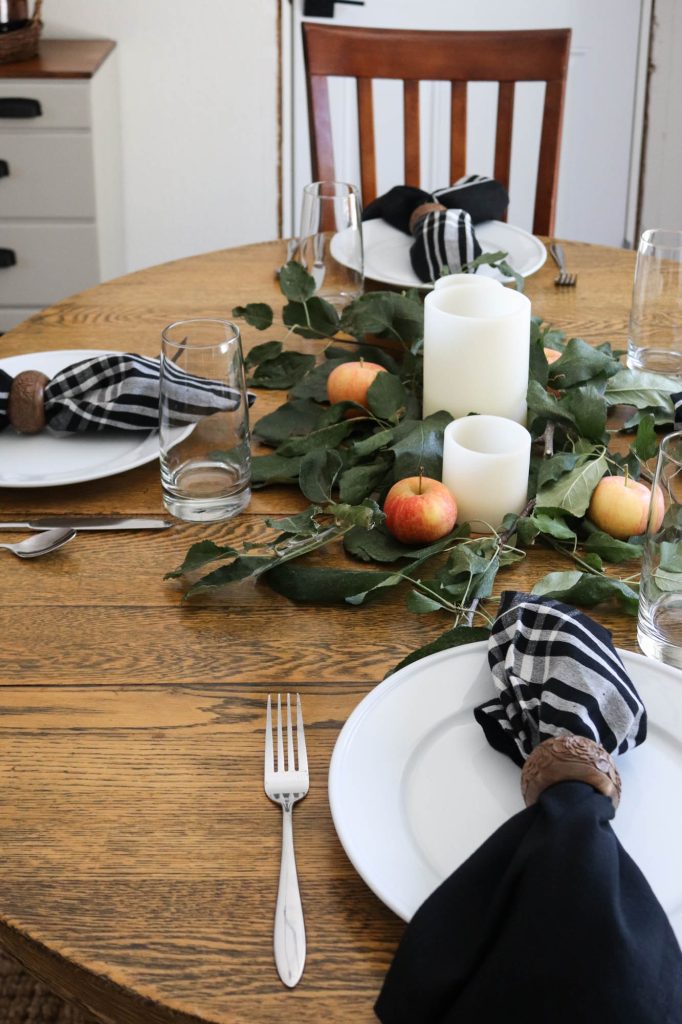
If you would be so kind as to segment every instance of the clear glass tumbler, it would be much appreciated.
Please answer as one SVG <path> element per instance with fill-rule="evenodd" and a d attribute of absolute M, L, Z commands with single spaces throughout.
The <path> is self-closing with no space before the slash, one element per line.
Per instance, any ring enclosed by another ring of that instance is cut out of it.
<path fill-rule="evenodd" d="M 298 259 L 316 281 L 316 294 L 340 309 L 363 293 L 364 269 L 361 211 L 358 191 L 355 186 L 341 182 L 321 181 L 304 186 L 298 250 Z"/>
<path fill-rule="evenodd" d="M 183 520 L 208 522 L 225 519 L 241 512 L 249 502 L 251 469 L 248 400 L 239 328 L 231 322 L 217 319 L 193 319 L 170 324 L 162 333 L 159 412 L 161 478 L 164 504 L 170 513 Z"/>
<path fill-rule="evenodd" d="M 645 654 L 682 669 L 682 431 L 669 435 L 661 441 L 643 550 L 637 635 L 639 646 Z M 658 487 L 663 496 L 659 495 L 655 495 Z"/>
<path fill-rule="evenodd" d="M 634 280 L 628 339 L 628 366 L 633 369 L 641 369 L 673 375 L 682 375 L 682 230 L 654 229 L 643 232 L 638 248 Z"/>

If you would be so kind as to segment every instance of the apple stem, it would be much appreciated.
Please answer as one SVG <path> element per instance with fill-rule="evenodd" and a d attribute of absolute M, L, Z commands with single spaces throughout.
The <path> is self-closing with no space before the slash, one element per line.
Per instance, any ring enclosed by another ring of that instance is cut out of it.
<path fill-rule="evenodd" d="M 364 366 L 364 358 L 360 356 L 359 361 L 361 367 Z"/>
<path fill-rule="evenodd" d="M 422 482 L 424 470 L 424 466 L 420 465 L 419 470 L 419 477 L 418 494 L 421 495 L 422 493 Z"/>
<path fill-rule="evenodd" d="M 629 470 L 627 464 L 624 468 L 624 486 L 627 487 L 629 483 Z"/>

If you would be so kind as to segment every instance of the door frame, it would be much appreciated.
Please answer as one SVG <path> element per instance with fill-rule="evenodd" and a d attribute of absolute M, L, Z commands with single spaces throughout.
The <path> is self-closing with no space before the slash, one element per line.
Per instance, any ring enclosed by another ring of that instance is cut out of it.
<path fill-rule="evenodd" d="M 296 227 L 293 223 L 293 211 L 295 207 L 294 186 L 294 147 L 295 143 L 294 120 L 294 88 L 296 4 L 303 0 L 278 0 L 279 34 L 280 145 L 279 152 L 281 189 L 280 204 L 280 235 L 286 238 L 296 235 Z M 646 141 L 646 115 L 648 103 L 654 0 L 641 0 L 638 47 L 628 179 L 627 199 L 623 230 L 623 247 L 632 248 L 639 235 L 640 190 Z"/>

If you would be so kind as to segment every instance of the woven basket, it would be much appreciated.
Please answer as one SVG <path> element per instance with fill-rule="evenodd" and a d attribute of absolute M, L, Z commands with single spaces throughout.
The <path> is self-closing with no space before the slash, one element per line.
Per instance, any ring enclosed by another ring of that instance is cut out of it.
<path fill-rule="evenodd" d="M 42 23 L 40 19 L 43 0 L 35 0 L 35 4 L 33 16 L 30 22 L 26 27 L 5 33 L 0 33 L 0 64 L 5 64 L 32 58 L 37 54 L 39 39 L 42 28 Z"/>

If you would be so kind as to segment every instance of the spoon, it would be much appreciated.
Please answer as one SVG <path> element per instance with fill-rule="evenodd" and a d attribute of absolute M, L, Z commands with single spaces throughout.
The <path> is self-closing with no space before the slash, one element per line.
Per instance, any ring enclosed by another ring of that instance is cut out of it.
<path fill-rule="evenodd" d="M 73 529 L 60 528 L 46 530 L 18 543 L 8 543 L 0 544 L 0 548 L 5 548 L 21 558 L 35 558 L 49 553 L 58 549 L 75 537 L 77 532 Z"/>

